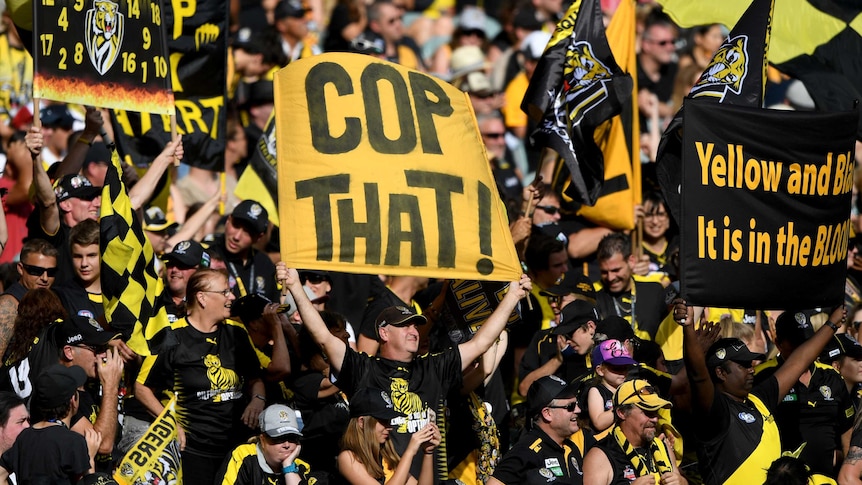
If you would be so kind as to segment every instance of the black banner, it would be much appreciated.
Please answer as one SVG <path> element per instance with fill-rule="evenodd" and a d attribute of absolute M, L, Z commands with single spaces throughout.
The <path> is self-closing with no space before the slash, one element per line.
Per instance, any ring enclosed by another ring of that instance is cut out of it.
<path fill-rule="evenodd" d="M 508 288 L 509 283 L 501 282 L 466 280 L 451 280 L 444 298 L 445 305 L 441 320 L 448 333 L 451 341 L 458 344 L 469 341 L 479 328 L 493 312 L 502 300 Z M 506 325 L 511 325 L 521 318 L 516 308 L 511 314 Z"/>
<path fill-rule="evenodd" d="M 839 304 L 843 298 L 854 169 L 854 136 L 859 115 L 858 111 L 831 113 L 777 111 L 720 104 L 702 99 L 688 99 L 684 119 L 681 230 L 682 295 L 692 304 L 736 308 L 812 308 Z"/>
<path fill-rule="evenodd" d="M 162 0 L 41 0 L 34 3 L 34 97 L 104 107 L 142 111 L 169 115 L 173 102 L 169 88 L 168 58 L 162 18 Z"/>
<path fill-rule="evenodd" d="M 177 131 L 182 136 L 185 155 L 184 163 L 212 171 L 223 171 L 224 162 L 226 119 L 226 76 L 228 21 L 228 2 L 224 0 L 189 0 L 165 5 L 164 16 L 167 32 L 171 74 L 176 109 Z M 139 166 L 147 166 L 170 140 L 170 118 L 117 110 L 111 114 L 119 152 Z"/>

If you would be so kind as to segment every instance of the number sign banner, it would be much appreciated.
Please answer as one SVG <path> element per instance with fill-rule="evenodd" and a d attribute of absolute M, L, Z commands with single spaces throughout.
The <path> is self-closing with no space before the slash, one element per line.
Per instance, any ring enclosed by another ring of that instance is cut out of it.
<path fill-rule="evenodd" d="M 173 96 L 170 90 L 170 62 L 167 56 L 167 46 L 163 26 L 161 0 L 35 0 L 34 5 L 34 97 L 87 105 L 167 115 L 174 114 Z"/>

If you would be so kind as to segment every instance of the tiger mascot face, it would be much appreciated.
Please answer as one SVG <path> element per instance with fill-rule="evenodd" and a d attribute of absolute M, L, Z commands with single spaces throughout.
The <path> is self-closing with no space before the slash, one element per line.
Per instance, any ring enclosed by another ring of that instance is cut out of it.
<path fill-rule="evenodd" d="M 204 357 L 204 364 L 209 368 L 220 368 L 221 366 L 220 358 L 217 355 L 209 354 Z"/>
<path fill-rule="evenodd" d="M 714 56 L 712 61 L 694 87 L 693 92 L 699 88 L 709 86 L 723 86 L 739 95 L 747 69 L 748 59 L 746 47 L 746 37 L 737 37 L 722 45 Z"/>
<path fill-rule="evenodd" d="M 92 20 L 92 32 L 98 36 L 104 37 L 104 39 L 109 40 L 116 34 L 117 28 L 117 18 L 118 4 L 108 0 L 94 0 L 95 15 Z"/>
<path fill-rule="evenodd" d="M 590 44 L 585 42 L 577 42 L 567 50 L 566 61 L 565 76 L 567 88 L 571 90 L 577 90 L 591 85 L 596 82 L 610 77 L 609 71 L 600 61 L 596 59 Z"/>

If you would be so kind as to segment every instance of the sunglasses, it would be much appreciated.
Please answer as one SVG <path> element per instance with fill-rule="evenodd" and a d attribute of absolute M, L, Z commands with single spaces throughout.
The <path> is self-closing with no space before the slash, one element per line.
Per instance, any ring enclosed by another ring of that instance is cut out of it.
<path fill-rule="evenodd" d="M 552 216 L 557 214 L 560 210 L 560 208 L 555 206 L 536 206 L 537 209 L 540 209 L 548 214 Z"/>
<path fill-rule="evenodd" d="M 48 278 L 55 277 L 58 269 L 57 267 L 48 268 L 32 265 L 21 263 L 23 268 L 29 275 L 34 276 L 41 276 L 46 272 Z"/>
<path fill-rule="evenodd" d="M 485 137 L 494 139 L 498 139 L 504 137 L 505 134 L 501 132 L 500 133 L 496 132 L 491 132 L 493 133 L 483 133 L 482 136 Z"/>
<path fill-rule="evenodd" d="M 635 393 L 631 394 L 621 401 L 616 404 L 622 405 L 627 403 L 636 397 L 643 401 L 641 396 L 658 395 L 656 388 L 652 386 L 644 386 L 643 388 L 637 389 Z"/>
<path fill-rule="evenodd" d="M 76 347 L 77 347 L 89 350 L 95 354 L 96 355 L 107 352 L 107 348 L 109 347 L 104 345 L 100 346 L 93 346 L 84 344 L 76 345 Z"/>
<path fill-rule="evenodd" d="M 577 409 L 578 405 L 579 404 L 575 401 L 563 406 L 546 406 L 547 408 L 556 409 L 564 409 L 568 412 L 573 412 Z"/>
<path fill-rule="evenodd" d="M 854 321 L 852 322 L 852 326 L 854 329 L 858 329 L 862 324 L 862 321 Z"/>
<path fill-rule="evenodd" d="M 658 45 L 664 47 L 668 45 L 672 45 L 676 43 L 676 39 L 665 40 L 657 41 L 649 39 L 645 39 L 650 42 Z"/>
<path fill-rule="evenodd" d="M 387 20 L 386 23 L 390 24 L 388 25 L 393 25 L 399 22 L 401 22 L 403 21 L 403 17 L 399 16 L 400 17 L 395 17 Z"/>
<path fill-rule="evenodd" d="M 301 442 L 299 436 L 291 434 L 278 437 L 271 437 L 267 436 L 267 438 L 271 443 L 276 444 L 281 444 L 286 442 L 297 443 Z"/>
<path fill-rule="evenodd" d="M 308 275 L 303 275 L 302 279 L 303 283 L 307 282 L 314 285 L 319 284 L 325 281 L 329 281 L 329 278 L 321 275 L 315 274 L 306 274 Z"/>

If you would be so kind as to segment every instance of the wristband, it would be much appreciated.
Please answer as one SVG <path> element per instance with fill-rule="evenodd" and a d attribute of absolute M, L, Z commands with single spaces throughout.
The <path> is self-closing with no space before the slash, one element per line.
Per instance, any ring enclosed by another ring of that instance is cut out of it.
<path fill-rule="evenodd" d="M 77 140 L 77 142 L 79 142 L 88 146 L 91 146 L 92 144 L 92 140 L 87 140 L 82 137 L 84 136 L 79 136 Z"/>
<path fill-rule="evenodd" d="M 297 466 L 295 462 L 294 462 L 289 465 L 290 466 L 283 467 L 282 472 L 284 473 L 282 474 L 295 473 L 299 473 L 298 467 Z"/>
<path fill-rule="evenodd" d="M 833 330 L 833 332 L 837 333 L 840 327 L 838 324 L 836 324 L 830 320 L 827 320 L 824 324 Z"/>
<path fill-rule="evenodd" d="M 261 401 L 266 402 L 266 398 L 263 396 L 259 394 L 255 394 L 254 397 L 261 400 Z"/>

